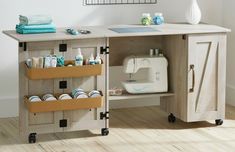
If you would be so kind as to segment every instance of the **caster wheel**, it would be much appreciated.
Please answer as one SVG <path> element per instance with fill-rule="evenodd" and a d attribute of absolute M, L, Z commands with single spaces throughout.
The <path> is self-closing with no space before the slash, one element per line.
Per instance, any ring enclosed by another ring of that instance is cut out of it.
<path fill-rule="evenodd" d="M 215 123 L 218 127 L 219 126 L 223 124 L 223 120 L 221 119 L 217 119 L 216 121 L 215 119 Z"/>
<path fill-rule="evenodd" d="M 176 117 L 171 113 L 168 117 L 168 122 L 170 123 L 174 123 L 176 121 Z"/>
<path fill-rule="evenodd" d="M 109 129 L 107 128 L 102 128 L 101 131 L 102 136 L 107 136 L 109 133 Z"/>
<path fill-rule="evenodd" d="M 29 133 L 28 142 L 31 143 L 36 143 L 36 133 L 31 133 L 30 135 Z"/>

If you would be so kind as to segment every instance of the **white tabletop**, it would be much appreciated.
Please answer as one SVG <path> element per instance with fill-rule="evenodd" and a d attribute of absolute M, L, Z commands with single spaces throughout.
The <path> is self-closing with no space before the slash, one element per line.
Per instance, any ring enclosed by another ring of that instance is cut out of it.
<path fill-rule="evenodd" d="M 202 24 L 195 25 L 183 24 L 165 24 L 161 25 L 155 25 L 147 26 L 151 28 L 156 29 L 156 31 L 152 32 L 146 32 L 124 33 L 118 33 L 108 29 L 113 28 L 124 28 L 143 27 L 147 27 L 145 26 L 139 25 L 121 25 L 99 26 L 93 26 L 79 27 L 75 29 L 77 29 L 88 30 L 92 32 L 89 34 L 69 35 L 71 34 L 66 33 L 65 28 L 58 28 L 56 33 L 34 34 L 19 34 L 14 30 L 7 30 L 2 32 L 7 35 L 20 42 L 24 42 L 45 41 L 64 40 L 81 39 L 96 38 L 117 37 L 139 36 L 144 36 L 165 35 L 170 35 L 191 34 L 196 34 L 217 33 L 223 33 L 230 32 L 230 30 L 225 28 L 214 25 Z"/>

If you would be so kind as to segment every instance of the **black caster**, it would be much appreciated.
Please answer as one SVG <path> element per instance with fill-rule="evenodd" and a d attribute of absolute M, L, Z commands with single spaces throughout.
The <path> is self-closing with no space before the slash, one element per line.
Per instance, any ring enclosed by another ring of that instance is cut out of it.
<path fill-rule="evenodd" d="M 219 126 L 223 124 L 223 120 L 221 119 L 217 119 L 216 121 L 215 119 L 215 123 L 218 127 Z"/>
<path fill-rule="evenodd" d="M 168 117 L 168 122 L 170 123 L 174 123 L 176 121 L 176 117 L 171 113 Z"/>
<path fill-rule="evenodd" d="M 107 128 L 102 128 L 101 131 L 102 136 L 107 136 L 109 133 L 109 129 Z"/>
<path fill-rule="evenodd" d="M 31 143 L 36 143 L 36 133 L 31 133 L 30 135 L 29 133 L 28 142 Z"/>

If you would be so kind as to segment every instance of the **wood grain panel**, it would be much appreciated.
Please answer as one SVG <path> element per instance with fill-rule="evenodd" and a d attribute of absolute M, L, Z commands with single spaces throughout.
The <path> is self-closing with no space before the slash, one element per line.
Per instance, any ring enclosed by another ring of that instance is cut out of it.
<path fill-rule="evenodd" d="M 89 125 L 94 125 L 86 122 L 89 121 L 96 123 L 96 121 L 98 121 L 99 116 L 99 112 L 104 108 L 103 107 L 99 108 L 83 110 L 80 110 L 64 111 L 64 118 L 68 120 L 69 127 L 65 128 L 64 127 L 64 131 L 70 131 L 79 130 L 81 129 L 81 125 L 87 124 L 87 129 L 90 128 Z M 95 57 L 99 51 L 101 46 L 104 46 L 104 40 L 102 39 L 92 39 L 94 40 L 82 41 L 69 41 L 67 42 L 68 46 L 68 51 L 64 53 L 65 59 L 68 60 L 74 60 L 76 55 L 77 55 L 77 48 L 81 48 L 84 59 L 89 59 L 89 58 L 92 53 Z M 66 80 L 68 84 L 68 88 L 63 91 L 66 92 L 73 92 L 71 91 L 77 88 L 81 88 L 85 90 L 83 91 L 91 91 L 95 89 L 99 89 L 103 92 L 105 91 L 104 87 L 105 85 L 105 81 L 99 82 L 100 83 L 102 83 L 102 86 L 98 85 L 98 81 L 102 77 L 104 81 L 105 71 L 104 69 L 102 75 L 98 76 L 92 76 L 77 78 L 64 78 L 64 80 Z M 101 58 L 104 59 L 104 55 L 101 55 Z M 105 106 L 105 103 L 102 105 Z M 103 60 L 104 62 L 105 64 L 105 60 Z M 104 122 L 103 125 L 101 126 L 104 126 Z"/>
<path fill-rule="evenodd" d="M 111 38 L 109 39 L 110 51 L 110 60 L 109 65 L 112 66 L 121 66 L 125 57 L 132 55 L 148 55 L 151 48 L 155 49 L 156 48 L 162 48 L 162 37 L 160 36 L 153 36 L 145 37 L 147 36 L 143 36 L 141 37 L 133 37 Z"/>
<path fill-rule="evenodd" d="M 188 121 L 195 121 L 215 119 L 223 119 L 223 117 L 217 117 L 222 114 L 224 110 L 220 109 L 219 111 L 219 105 L 220 107 L 222 102 L 223 104 L 225 99 L 222 100 L 218 98 L 220 92 L 218 92 L 218 83 L 221 84 L 220 79 L 224 77 L 225 73 L 219 76 L 218 73 L 220 73 L 219 64 L 219 59 L 222 57 L 220 52 L 225 53 L 225 48 L 219 47 L 221 42 L 220 39 L 221 35 L 214 34 L 216 35 L 197 35 L 189 36 L 189 47 L 188 70 L 190 70 L 190 65 L 195 65 L 195 88 L 193 93 L 189 91 L 188 96 Z M 188 91 L 191 87 L 192 81 L 192 73 L 189 72 L 188 87 Z M 225 84 L 223 80 L 223 86 Z M 221 90 L 223 94 L 224 91 Z"/>
<path fill-rule="evenodd" d="M 164 53 L 169 62 L 168 73 L 169 73 L 168 77 L 169 85 L 169 91 L 174 93 L 175 95 L 174 96 L 166 97 L 161 97 L 161 108 L 168 113 L 173 113 L 174 115 L 182 120 L 187 121 L 187 54 L 188 56 L 187 47 L 187 39 L 184 39 L 182 35 L 177 35 L 179 36 L 164 36 L 163 42 L 163 47 Z"/>

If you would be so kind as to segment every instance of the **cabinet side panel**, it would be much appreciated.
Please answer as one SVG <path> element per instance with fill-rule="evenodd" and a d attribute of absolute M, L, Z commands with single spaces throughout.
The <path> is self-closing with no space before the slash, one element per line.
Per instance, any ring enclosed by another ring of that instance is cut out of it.
<path fill-rule="evenodd" d="M 28 123 L 29 125 L 28 118 L 28 111 L 25 105 L 24 104 L 24 96 L 28 94 L 28 80 L 26 76 L 25 75 L 25 69 L 24 71 L 25 65 L 24 67 L 25 61 L 28 57 L 28 52 L 23 50 L 23 47 L 19 47 L 19 100 L 19 131 L 20 135 L 24 140 L 27 139 L 28 133 Z"/>
<path fill-rule="evenodd" d="M 218 114 L 217 118 L 224 119 L 225 117 L 225 113 L 226 97 L 226 66 L 227 48 L 227 35 L 225 34 L 221 34 L 219 40 L 219 52 L 218 57 L 219 55 L 218 62 L 218 102 L 219 100 L 218 107 L 218 111 L 221 111 Z"/>
<path fill-rule="evenodd" d="M 165 56 L 166 56 L 168 60 L 169 86 L 169 91 L 173 92 L 176 95 L 172 97 L 161 97 L 161 108 L 165 111 L 169 113 L 173 113 L 176 117 L 184 121 L 188 120 L 187 119 L 187 68 L 187 40 L 182 37 L 184 36 L 180 35 L 176 35 L 178 36 L 165 36 L 163 40 L 163 45 Z"/>

